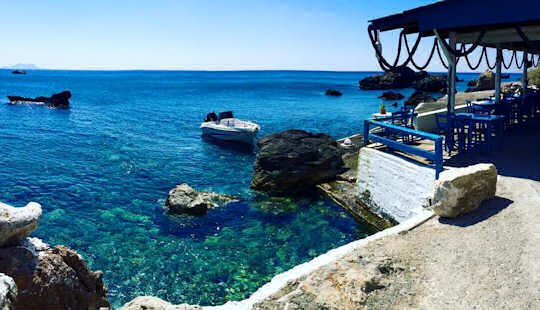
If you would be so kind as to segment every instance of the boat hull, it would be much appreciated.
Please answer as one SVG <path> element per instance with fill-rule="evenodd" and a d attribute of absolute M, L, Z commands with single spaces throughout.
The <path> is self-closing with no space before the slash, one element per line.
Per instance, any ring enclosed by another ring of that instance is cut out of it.
<path fill-rule="evenodd" d="M 233 131 L 221 130 L 209 127 L 201 127 L 203 136 L 211 137 L 211 138 L 224 141 L 233 142 L 252 144 L 258 132 L 242 131 Z"/>

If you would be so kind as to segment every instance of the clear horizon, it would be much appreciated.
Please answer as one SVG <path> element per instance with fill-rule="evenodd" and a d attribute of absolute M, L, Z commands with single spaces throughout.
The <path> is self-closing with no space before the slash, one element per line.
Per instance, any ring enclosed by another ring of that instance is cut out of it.
<path fill-rule="evenodd" d="M 162 1 L 150 4 L 144 1 L 120 1 L 110 2 L 102 0 L 80 3 L 64 0 L 47 3 L 34 0 L 22 2 L 6 2 L 0 4 L 2 11 L 11 13 L 4 16 L 5 25 L 13 25 L 3 36 L 4 46 L 10 46 L 0 51 L 1 67 L 8 67 L 19 63 L 34 64 L 43 69 L 60 70 L 165 70 L 200 71 L 250 71 L 265 70 L 340 71 L 352 72 L 365 71 L 380 71 L 367 32 L 368 20 L 434 2 L 430 0 L 417 0 L 407 1 L 389 0 L 382 3 L 347 0 L 330 3 L 320 0 L 310 1 L 278 2 L 267 0 L 254 2 L 245 0 L 226 1 Z M 397 43 L 396 33 L 382 35 L 384 54 L 393 60 Z M 421 63 L 426 59 L 432 39 L 424 40 L 415 59 Z M 437 58 L 426 70 L 433 72 L 446 72 Z M 457 71 L 471 72 L 462 61 Z M 484 63 L 476 72 L 484 71 L 486 67 Z M 514 69 L 507 72 L 519 72 Z"/>

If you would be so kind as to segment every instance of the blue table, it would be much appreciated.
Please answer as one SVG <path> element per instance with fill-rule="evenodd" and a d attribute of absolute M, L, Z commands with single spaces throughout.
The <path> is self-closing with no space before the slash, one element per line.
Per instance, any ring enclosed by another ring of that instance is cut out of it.
<path fill-rule="evenodd" d="M 464 113 L 456 113 L 456 119 L 463 122 L 468 125 L 468 151 L 471 152 L 472 150 L 472 142 L 473 128 L 475 128 L 476 124 L 486 125 L 487 129 L 486 139 L 487 145 L 487 150 L 488 156 L 492 151 L 492 137 L 494 127 L 497 131 L 498 147 L 501 148 L 503 144 L 504 127 L 504 123 L 505 117 L 500 115 L 488 115 L 484 114 Z"/>

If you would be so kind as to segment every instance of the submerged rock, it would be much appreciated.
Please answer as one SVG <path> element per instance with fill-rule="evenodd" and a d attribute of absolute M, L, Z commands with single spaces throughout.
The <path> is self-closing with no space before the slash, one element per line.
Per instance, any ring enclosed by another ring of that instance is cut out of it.
<path fill-rule="evenodd" d="M 42 96 L 34 98 L 30 98 L 18 96 L 8 96 L 8 98 L 12 104 L 40 104 L 47 105 L 53 108 L 69 108 L 71 95 L 70 91 L 64 91 L 56 94 L 54 94 L 50 97 L 44 97 Z"/>
<path fill-rule="evenodd" d="M 27 238 L 22 245 L 0 248 L 0 272 L 13 278 L 18 288 L 18 293 L 15 304 L 15 309 L 34 310 L 41 310 L 45 309 L 52 310 L 79 309 L 98 310 L 102 307 L 109 307 L 109 303 L 106 297 L 106 288 L 102 280 L 102 271 L 94 272 L 89 269 L 86 263 L 78 253 L 63 246 L 57 246 L 52 248 L 37 238 Z"/>
<path fill-rule="evenodd" d="M 33 231 L 37 228 L 42 214 L 42 210 L 40 205 L 34 202 L 32 202 L 23 207 L 17 208 L 1 203 L 0 204 L 0 247 L 20 244 Z"/>
<path fill-rule="evenodd" d="M 327 96 L 342 96 L 342 93 L 339 91 L 332 89 L 328 89 L 325 94 Z"/>
<path fill-rule="evenodd" d="M 127 303 L 118 310 L 202 310 L 201 306 L 194 306 L 185 304 L 177 305 L 173 305 L 167 302 L 155 297 L 147 296 L 140 296 Z"/>
<path fill-rule="evenodd" d="M 165 203 L 165 207 L 169 214 L 180 214 L 201 215 L 205 214 L 208 210 L 228 203 L 236 200 L 234 197 L 210 192 L 200 192 L 195 190 L 184 182 L 183 184 L 178 185 L 170 191 Z"/>
<path fill-rule="evenodd" d="M 14 279 L 4 274 L 0 273 L 0 310 L 15 310 L 15 304 L 17 293 L 17 289 Z"/>
<path fill-rule="evenodd" d="M 342 158 L 342 153 L 336 141 L 328 135 L 311 133 L 301 130 L 289 130 L 267 136 L 259 140 L 257 144 L 260 148 L 255 161 L 251 188 L 273 194 L 289 194 L 312 190 L 315 185 L 324 181 L 334 178 L 343 171 L 344 165 Z"/>
<path fill-rule="evenodd" d="M 404 104 L 410 106 L 416 106 L 421 103 L 431 102 L 435 102 L 436 100 L 435 98 L 426 92 L 422 91 L 415 91 L 405 102 Z"/>
<path fill-rule="evenodd" d="M 480 206 L 482 202 L 493 198 L 495 194 L 498 174 L 496 167 L 492 164 L 478 164 L 471 167 L 450 169 L 442 172 L 438 181 L 436 181 L 434 191 L 434 212 L 441 217 L 454 218 L 460 215 L 474 211 Z"/>
<path fill-rule="evenodd" d="M 404 97 L 402 94 L 389 91 L 390 92 L 385 92 L 380 96 L 379 97 L 380 99 L 388 101 L 391 100 L 400 100 L 404 98 Z"/>

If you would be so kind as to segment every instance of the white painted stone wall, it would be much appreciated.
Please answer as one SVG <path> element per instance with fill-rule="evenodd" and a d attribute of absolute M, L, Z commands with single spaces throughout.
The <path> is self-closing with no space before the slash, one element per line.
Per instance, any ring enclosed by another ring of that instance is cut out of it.
<path fill-rule="evenodd" d="M 357 179 L 358 193 L 361 198 L 363 193 L 369 191 L 370 199 L 373 203 L 370 206 L 391 216 L 399 222 L 402 222 L 422 212 L 424 207 L 429 205 L 429 199 L 432 194 L 435 177 L 435 170 L 431 167 L 415 162 L 411 160 L 370 148 L 362 148 L 360 152 L 360 157 L 358 167 L 358 175 Z"/>

